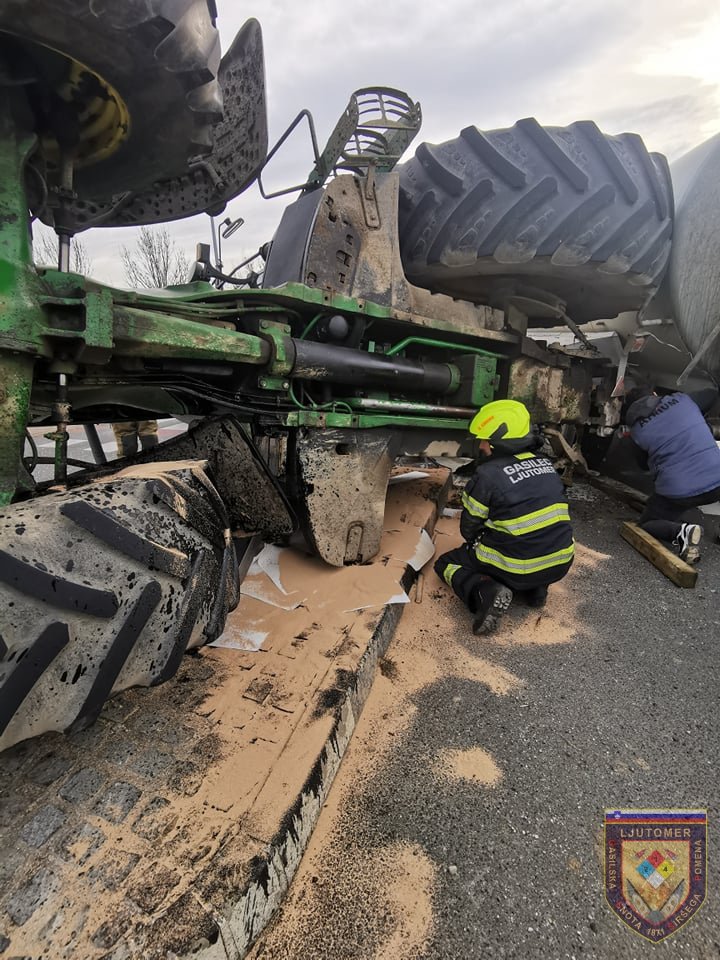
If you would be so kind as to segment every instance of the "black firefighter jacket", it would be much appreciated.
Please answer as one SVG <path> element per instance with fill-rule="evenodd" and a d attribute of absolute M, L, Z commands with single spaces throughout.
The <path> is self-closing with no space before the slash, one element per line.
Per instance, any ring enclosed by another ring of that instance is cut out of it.
<path fill-rule="evenodd" d="M 499 578 L 513 589 L 524 590 L 559 580 L 565 575 L 574 557 L 574 544 L 567 502 L 562 481 L 549 459 L 532 452 L 524 452 L 513 455 L 494 455 L 482 463 L 468 484 L 463 495 L 463 510 L 460 523 L 461 534 L 470 545 L 478 561 L 497 572 Z"/>

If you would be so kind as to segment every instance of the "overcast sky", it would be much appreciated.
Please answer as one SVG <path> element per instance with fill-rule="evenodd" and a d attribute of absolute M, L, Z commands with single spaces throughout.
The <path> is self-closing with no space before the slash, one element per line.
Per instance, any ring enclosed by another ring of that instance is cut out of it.
<path fill-rule="evenodd" d="M 384 85 L 403 89 L 422 104 L 423 127 L 411 150 L 422 140 L 436 143 L 455 137 L 465 125 L 493 130 L 532 115 L 545 125 L 564 125 L 579 119 L 594 119 L 606 133 L 638 132 L 651 150 L 664 152 L 672 160 L 720 129 L 720 9 L 709 0 L 512 0 L 494 4 L 468 0 L 446 0 L 441 4 L 421 4 L 414 0 L 368 0 L 356 6 L 329 0 L 278 0 L 261 6 L 239 0 L 217 0 L 223 49 L 227 49 L 243 20 L 252 15 L 261 21 L 264 37 L 270 144 L 276 140 L 301 108 L 308 107 L 313 113 L 322 147 L 353 90 L 363 86 Z M 270 238 L 287 200 L 263 201 L 253 187 L 229 204 L 225 215 L 245 217 L 246 223 L 224 247 L 226 268 Z M 133 246 L 134 229 L 89 231 L 84 237 L 97 279 L 123 284 L 123 273 L 118 256 L 119 245 Z M 295 133 L 267 174 L 268 188 L 301 181 L 313 164 L 305 127 Z M 191 258 L 196 240 L 210 242 L 209 219 L 203 216 L 169 225 L 175 240 Z"/>

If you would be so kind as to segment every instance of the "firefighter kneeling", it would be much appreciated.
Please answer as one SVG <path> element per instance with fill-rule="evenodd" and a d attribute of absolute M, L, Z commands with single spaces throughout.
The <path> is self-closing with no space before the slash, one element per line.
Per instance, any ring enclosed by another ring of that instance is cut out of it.
<path fill-rule="evenodd" d="M 435 563 L 435 572 L 447 583 L 474 614 L 473 631 L 477 634 L 490 633 L 511 603 L 514 592 L 521 594 L 530 606 L 541 607 L 545 604 L 549 585 L 562 579 L 568 572 L 574 558 L 574 544 L 567 502 L 562 482 L 550 460 L 537 454 L 543 439 L 532 430 L 529 412 L 522 403 L 512 400 L 497 400 L 482 407 L 470 423 L 470 432 L 481 439 L 480 450 L 485 457 L 464 491 L 460 530 L 466 544 L 441 556 Z"/>

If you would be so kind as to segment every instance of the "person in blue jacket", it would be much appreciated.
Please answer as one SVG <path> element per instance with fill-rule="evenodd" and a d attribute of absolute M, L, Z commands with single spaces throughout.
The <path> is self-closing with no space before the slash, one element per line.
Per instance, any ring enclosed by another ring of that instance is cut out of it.
<path fill-rule="evenodd" d="M 633 388 L 627 395 L 625 420 L 643 466 L 649 469 L 654 481 L 654 490 L 639 521 L 639 525 L 658 540 L 671 544 L 686 562 L 696 563 L 700 556 L 700 545 L 703 535 L 702 516 L 697 507 L 720 501 L 720 450 L 704 417 L 718 400 L 718 390 L 711 388 L 688 394 L 678 392 L 659 397 L 649 385 Z"/>

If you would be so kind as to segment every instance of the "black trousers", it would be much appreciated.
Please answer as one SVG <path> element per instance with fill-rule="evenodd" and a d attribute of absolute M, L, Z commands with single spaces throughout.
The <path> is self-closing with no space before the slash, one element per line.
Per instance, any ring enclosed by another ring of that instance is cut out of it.
<path fill-rule="evenodd" d="M 720 501 L 720 486 L 710 491 L 688 498 L 669 498 L 656 493 L 651 495 L 639 520 L 639 525 L 652 536 L 659 540 L 670 543 L 676 540 L 683 523 L 703 524 L 703 516 L 697 508 L 702 505 L 707 505 Z"/>
<path fill-rule="evenodd" d="M 480 598 L 483 588 L 498 583 L 508 587 L 515 593 L 532 590 L 558 581 L 566 575 L 573 561 L 543 571 L 525 575 L 513 574 L 505 574 L 493 566 L 480 562 L 470 546 L 466 543 L 461 546 L 441 555 L 434 564 L 436 574 L 447 583 L 473 614 L 479 613 Z"/>

